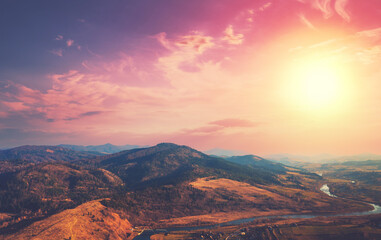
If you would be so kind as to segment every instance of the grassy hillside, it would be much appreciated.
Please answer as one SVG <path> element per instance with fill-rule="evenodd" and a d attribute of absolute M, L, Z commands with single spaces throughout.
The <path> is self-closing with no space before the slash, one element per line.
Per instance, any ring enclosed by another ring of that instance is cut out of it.
<path fill-rule="evenodd" d="M 75 239 L 81 239 L 86 240 L 91 239 L 95 240 L 102 239 L 129 239 L 132 232 L 132 227 L 128 220 L 101 204 L 100 201 L 92 201 L 81 205 L 73 209 L 69 209 L 40 221 L 36 222 L 14 234 L 9 234 L 4 236 L 4 240 L 19 239 L 48 239 L 52 240 Z"/>
<path fill-rule="evenodd" d="M 116 176 L 106 170 L 100 169 L 95 169 L 91 170 L 66 163 L 45 163 L 28 167 L 18 172 L 0 174 L 0 212 L 4 212 L 20 214 L 26 214 L 34 212 L 49 212 L 75 206 L 86 201 L 102 197 L 110 194 L 113 188 L 122 184 L 122 181 Z"/>

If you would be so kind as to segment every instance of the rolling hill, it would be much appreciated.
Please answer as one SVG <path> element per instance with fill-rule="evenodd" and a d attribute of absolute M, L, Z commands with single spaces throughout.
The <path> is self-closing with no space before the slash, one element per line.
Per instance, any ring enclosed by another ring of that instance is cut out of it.
<path fill-rule="evenodd" d="M 136 149 L 124 151 L 118 153 L 100 157 L 93 160 L 83 161 L 76 161 L 80 164 L 91 164 L 97 167 L 106 169 L 117 175 L 124 181 L 126 185 L 132 189 L 148 186 L 158 186 L 168 184 L 174 184 L 186 181 L 190 181 L 200 177 L 214 176 L 231 178 L 236 180 L 257 183 L 270 183 L 277 182 L 276 175 L 272 172 L 256 169 L 247 168 L 239 164 L 229 162 L 221 158 L 212 157 L 186 146 L 181 146 L 170 143 L 162 143 L 153 147 Z"/>
<path fill-rule="evenodd" d="M 118 177 L 104 169 L 88 169 L 67 163 L 45 163 L 29 166 L 20 171 L 0 174 L 0 212 L 4 212 L 22 215 L 43 215 L 58 211 L 69 207 L 73 207 L 84 202 L 110 195 L 115 187 L 122 185 L 122 181 Z"/>
<path fill-rule="evenodd" d="M 69 149 L 71 149 L 77 151 L 84 151 L 97 152 L 101 153 L 108 154 L 116 153 L 121 151 L 144 147 L 145 146 L 133 145 L 115 145 L 108 143 L 107 144 L 101 145 L 89 145 L 87 146 L 77 145 L 61 144 L 57 146 L 59 147 L 63 147 Z"/>
<path fill-rule="evenodd" d="M 310 211 L 333 211 L 337 209 L 343 211 L 351 209 L 348 204 L 338 199 L 333 200 L 326 196 L 318 190 L 321 178 L 320 176 L 306 172 L 298 171 L 283 165 L 262 159 L 258 160 L 258 166 L 250 167 L 207 155 L 188 147 L 169 143 L 162 143 L 153 147 L 129 150 L 80 162 L 83 164 L 105 169 L 120 177 L 124 181 L 125 189 L 113 195 L 110 201 L 104 203 L 105 205 L 125 212 L 134 225 L 167 224 L 197 224 L 198 218 L 207 219 L 211 216 L 219 216 L 217 221 L 236 217 L 247 214 L 262 214 Z M 226 213 L 226 217 L 221 217 L 220 213 Z"/>
<path fill-rule="evenodd" d="M 280 173 L 284 173 L 287 171 L 287 167 L 283 164 L 274 162 L 255 155 L 247 155 L 243 156 L 236 156 L 224 158 L 228 161 L 256 169 L 261 169 Z"/>
<path fill-rule="evenodd" d="M 218 148 L 213 148 L 215 149 L 211 149 L 203 152 L 205 153 L 205 154 L 217 156 L 222 157 L 228 157 L 235 156 L 248 155 L 249 153 L 241 151 L 235 150 L 224 149 Z"/>
<path fill-rule="evenodd" d="M 48 239 L 52 240 L 73 239 L 110 239 L 117 240 L 128 239 L 132 232 L 132 227 L 128 220 L 124 218 L 110 209 L 104 206 L 98 201 L 91 201 L 73 209 L 69 209 L 40 221 L 38 221 L 16 233 L 5 235 L 3 239 L 9 240 L 14 239 Z"/>
<path fill-rule="evenodd" d="M 23 161 L 31 163 L 50 162 L 55 161 L 64 161 L 68 162 L 80 159 L 84 159 L 93 158 L 97 156 L 104 155 L 97 152 L 91 152 L 77 151 L 62 147 L 54 146 L 38 146 L 26 145 L 10 149 L 0 151 L 0 161 L 12 161 L 16 160 Z"/>

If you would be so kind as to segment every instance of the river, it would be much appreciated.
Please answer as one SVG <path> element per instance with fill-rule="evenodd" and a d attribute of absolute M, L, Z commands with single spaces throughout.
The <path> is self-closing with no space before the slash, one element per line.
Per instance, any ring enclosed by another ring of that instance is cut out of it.
<path fill-rule="evenodd" d="M 191 231 L 198 230 L 209 229 L 226 226 L 239 225 L 245 223 L 251 222 L 258 219 L 269 219 L 282 217 L 283 218 L 303 218 L 305 219 L 319 217 L 327 217 L 350 216 L 357 216 L 377 214 L 381 214 L 381 206 L 375 205 L 377 204 L 367 203 L 373 207 L 373 210 L 368 211 L 347 213 L 331 214 L 294 214 L 284 215 L 264 216 L 248 218 L 240 219 L 222 223 L 218 224 L 202 226 L 188 227 L 177 227 L 164 229 L 154 230 L 145 230 L 139 235 L 134 238 L 134 240 L 150 240 L 150 236 L 158 233 L 178 231 Z M 324 193 L 332 197 L 336 198 L 338 197 L 331 193 L 327 184 L 325 184 L 319 189 Z"/>

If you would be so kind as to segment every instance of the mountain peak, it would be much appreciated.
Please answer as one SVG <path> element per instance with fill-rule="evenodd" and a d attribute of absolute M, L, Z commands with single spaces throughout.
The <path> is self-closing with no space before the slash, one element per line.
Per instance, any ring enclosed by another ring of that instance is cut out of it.
<path fill-rule="evenodd" d="M 169 143 L 163 142 L 165 143 L 160 143 L 155 146 L 160 147 L 179 147 L 181 146 L 173 143 Z"/>

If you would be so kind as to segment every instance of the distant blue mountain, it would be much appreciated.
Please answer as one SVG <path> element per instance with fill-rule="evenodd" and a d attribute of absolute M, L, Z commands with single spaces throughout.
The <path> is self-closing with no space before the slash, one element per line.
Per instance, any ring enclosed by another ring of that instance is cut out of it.
<path fill-rule="evenodd" d="M 209 150 L 205 151 L 204 152 L 204 153 L 210 155 L 226 157 L 237 156 L 248 155 L 248 153 L 246 152 L 235 150 L 231 150 L 216 148 L 212 149 Z"/>
<path fill-rule="evenodd" d="M 74 145 L 62 144 L 58 145 L 58 146 L 74 150 L 79 151 L 92 151 L 109 154 L 115 153 L 126 150 L 131 150 L 131 149 L 147 147 L 148 146 L 132 145 L 115 145 L 108 143 L 107 144 L 101 145 L 88 145 L 90 146 Z"/>
<path fill-rule="evenodd" d="M 28 145 L 18 147 L 4 150 L 0 150 L 0 161 L 14 161 L 18 160 L 30 163 L 51 162 L 58 161 L 62 161 L 71 162 L 75 160 L 97 158 L 95 157 L 100 156 L 105 155 L 96 151 L 80 151 L 59 146 L 44 146 Z"/>
<path fill-rule="evenodd" d="M 351 161 L 358 161 L 377 160 L 381 160 L 381 155 L 374 154 L 369 153 L 365 153 L 361 154 L 344 156 L 340 156 L 328 154 L 310 155 L 311 156 L 306 155 L 284 154 L 275 154 L 263 156 L 267 159 L 289 165 L 297 165 L 301 166 L 301 164 L 306 163 L 337 163 Z"/>
<path fill-rule="evenodd" d="M 244 156 L 238 156 L 226 157 L 225 160 L 242 165 L 253 168 L 256 168 L 265 170 L 269 170 L 275 172 L 280 172 L 285 173 L 287 170 L 286 166 L 280 163 L 271 161 L 255 155 L 246 155 Z"/>

